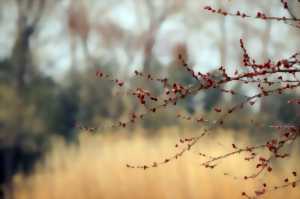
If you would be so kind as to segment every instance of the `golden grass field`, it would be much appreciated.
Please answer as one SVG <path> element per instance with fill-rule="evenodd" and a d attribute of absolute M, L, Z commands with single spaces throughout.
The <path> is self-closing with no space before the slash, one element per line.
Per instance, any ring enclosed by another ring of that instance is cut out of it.
<path fill-rule="evenodd" d="M 231 143 L 243 143 L 243 147 L 250 144 L 246 136 L 237 136 L 228 131 L 217 131 L 214 136 L 203 138 L 192 151 L 187 153 L 180 159 L 157 168 L 146 170 L 126 169 L 126 163 L 135 164 L 151 163 L 154 161 L 161 160 L 177 151 L 174 145 L 179 138 L 179 129 L 174 128 L 162 130 L 159 136 L 150 138 L 143 135 L 142 130 L 138 130 L 129 137 L 127 133 L 121 131 L 112 134 L 92 135 L 82 133 L 80 137 L 80 143 L 78 147 L 66 147 L 60 142 L 55 142 L 53 150 L 48 155 L 45 162 L 39 166 L 31 177 L 23 177 L 19 175 L 15 177 L 15 197 L 19 199 L 124 199 L 149 199 L 212 199 L 227 198 L 232 199 L 241 198 L 241 192 L 246 191 L 251 193 L 264 182 L 270 185 L 282 184 L 286 175 L 292 179 L 290 171 L 297 168 L 300 173 L 299 159 L 292 158 L 284 162 L 284 166 L 280 166 L 271 173 L 267 173 L 261 176 L 262 180 L 250 180 L 236 179 L 222 174 L 225 172 L 242 177 L 253 173 L 254 163 L 250 165 L 242 159 L 246 156 L 241 154 L 221 161 L 215 169 L 207 169 L 198 165 L 205 159 L 198 156 L 195 152 L 203 152 L 213 155 L 223 154 L 232 150 Z M 300 185 L 295 188 L 290 187 L 266 194 L 263 198 L 282 199 L 300 199 Z M 180 131 L 190 131 L 182 129 Z"/>

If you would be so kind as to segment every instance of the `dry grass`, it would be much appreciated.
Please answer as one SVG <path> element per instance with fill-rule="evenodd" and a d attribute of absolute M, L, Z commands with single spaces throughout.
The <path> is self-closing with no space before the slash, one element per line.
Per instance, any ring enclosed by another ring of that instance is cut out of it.
<path fill-rule="evenodd" d="M 213 170 L 200 167 L 199 163 L 204 159 L 194 154 L 198 151 L 207 152 L 212 155 L 216 155 L 232 150 L 231 145 L 234 141 L 233 134 L 229 132 L 222 132 L 214 137 L 209 137 L 200 142 L 193 151 L 186 154 L 182 159 L 167 164 L 161 167 L 144 171 L 125 168 L 126 163 L 144 163 L 162 159 L 176 151 L 173 146 L 178 137 L 178 129 L 165 129 L 159 137 L 149 139 L 144 137 L 141 132 L 129 138 L 125 136 L 122 132 L 107 136 L 91 136 L 83 134 L 80 139 L 80 147 L 68 148 L 58 142 L 44 164 L 38 167 L 35 174 L 26 178 L 20 175 L 15 177 L 15 196 L 19 199 L 98 199 L 113 198 L 120 199 L 149 198 L 187 199 L 200 198 L 206 199 L 233 198 L 241 198 L 241 191 L 252 191 L 259 185 L 251 180 L 234 179 L 230 177 L 221 175 L 225 172 L 229 172 L 234 175 L 244 176 L 251 173 L 254 169 L 242 160 L 243 156 L 230 158 L 222 161 L 220 165 Z M 277 183 L 281 184 L 286 175 L 281 174 L 290 167 L 294 168 L 299 161 L 293 160 L 285 163 L 284 170 L 281 166 L 275 173 L 263 175 L 266 183 L 270 184 Z M 288 188 L 267 194 L 265 198 L 299 198 L 300 194 L 299 185 L 295 188 Z M 239 138 L 246 145 L 250 143 L 246 137 Z"/>

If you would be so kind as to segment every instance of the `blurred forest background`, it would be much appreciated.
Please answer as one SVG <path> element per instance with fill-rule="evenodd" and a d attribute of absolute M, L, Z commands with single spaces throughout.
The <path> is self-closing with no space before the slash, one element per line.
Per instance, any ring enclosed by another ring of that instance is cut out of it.
<path fill-rule="evenodd" d="M 53 139 L 62 139 L 69 144 L 79 144 L 79 130 L 74 125 L 79 122 L 87 126 L 101 127 L 107 132 L 106 126 L 127 117 L 129 113 L 140 108 L 136 99 L 131 96 L 117 94 L 121 91 L 131 88 L 144 87 L 158 92 L 161 88 L 153 82 L 148 82 L 134 76 L 134 70 L 160 77 L 166 77 L 186 85 L 192 84 L 193 80 L 180 66 L 177 54 L 182 54 L 194 69 L 201 72 L 213 72 L 221 65 L 226 65 L 233 74 L 241 62 L 241 52 L 239 48 L 239 38 L 245 38 L 250 54 L 258 60 L 277 59 L 288 56 L 300 49 L 300 30 L 280 22 L 263 21 L 252 19 L 244 20 L 228 17 L 216 16 L 202 11 L 205 4 L 234 11 L 239 10 L 255 15 L 256 11 L 262 11 L 270 15 L 289 15 L 280 5 L 280 1 L 270 0 L 238 0 L 232 1 L 200 0 L 125 0 L 121 1 L 87 0 L 0 0 L 0 159 L 1 185 L 10 182 L 17 171 L 29 172 L 37 160 L 42 158 L 44 153 L 49 150 Z M 299 93 L 293 92 L 265 99 L 259 102 L 252 108 L 246 108 L 230 117 L 224 128 L 238 133 L 247 131 L 252 133 L 254 139 L 259 139 L 269 135 L 271 129 L 267 126 L 273 123 L 291 123 L 299 121 L 299 107 L 286 103 L 290 99 L 299 97 Z M 187 127 L 197 129 L 196 125 L 179 120 L 176 116 L 177 111 L 190 115 L 205 115 L 214 119 L 213 107 L 220 104 L 224 107 L 240 102 L 244 98 L 226 96 L 217 89 L 184 99 L 178 106 L 146 116 L 144 120 L 132 126 L 128 134 L 136 129 L 141 129 L 148 136 L 159 134 L 161 129 L 178 127 L 180 129 Z M 121 90 L 108 81 L 96 79 L 95 72 L 99 69 L 126 82 L 125 88 Z M 255 86 L 231 84 L 242 96 L 256 92 Z M 266 125 L 263 131 L 255 131 L 250 121 L 252 117 Z"/>

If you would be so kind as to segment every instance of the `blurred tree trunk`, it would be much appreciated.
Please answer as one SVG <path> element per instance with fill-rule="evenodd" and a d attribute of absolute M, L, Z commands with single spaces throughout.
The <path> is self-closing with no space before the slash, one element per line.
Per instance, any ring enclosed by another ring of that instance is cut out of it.
<path fill-rule="evenodd" d="M 265 28 L 261 36 L 262 48 L 261 61 L 266 63 L 269 58 L 268 48 L 269 48 L 271 41 L 271 27 L 272 29 L 271 22 L 269 21 L 267 21 L 265 25 Z M 270 115 L 274 115 L 273 116 L 277 114 L 275 111 L 273 102 L 274 104 L 274 99 L 271 100 L 270 98 L 262 98 L 261 101 L 261 108 L 260 110 L 261 112 L 270 113 Z M 266 13 L 268 14 L 267 10 L 265 9 L 264 13 Z"/>
<path fill-rule="evenodd" d="M 23 121 L 22 114 L 25 111 L 23 110 L 24 104 L 24 96 L 26 85 L 26 77 L 30 67 L 31 63 L 31 54 L 29 44 L 32 33 L 33 35 L 34 29 L 36 27 L 26 26 L 24 23 L 23 16 L 20 16 L 18 22 L 18 26 L 16 42 L 15 42 L 12 53 L 12 59 L 13 65 L 15 69 L 15 83 L 18 105 L 17 103 L 16 121 L 15 128 L 16 126 L 16 131 L 21 132 L 22 132 Z"/>
<path fill-rule="evenodd" d="M 78 38 L 82 47 L 85 60 L 87 64 L 92 64 L 92 62 L 90 54 L 88 48 L 88 40 L 90 29 L 90 24 L 88 16 L 88 12 L 86 6 L 87 5 L 82 2 L 84 1 L 74 1 L 70 3 L 67 16 L 68 16 L 68 28 L 70 36 L 70 43 L 71 59 L 71 63 L 72 71 L 73 69 L 74 71 L 78 64 L 78 60 L 76 58 L 77 54 L 76 53 L 78 49 L 77 40 Z"/>
<path fill-rule="evenodd" d="M 225 66 L 226 66 L 227 62 L 227 45 L 227 37 L 226 20 L 228 18 L 224 17 L 221 17 L 220 20 L 220 31 L 221 35 L 220 39 L 221 39 L 219 48 L 220 58 L 220 65 Z M 222 2 L 219 2 L 219 7 L 223 7 L 222 4 Z"/>
<path fill-rule="evenodd" d="M 18 100 L 16 115 L 16 132 L 22 133 L 23 126 L 23 122 L 24 102 L 26 85 L 33 73 L 32 54 L 30 46 L 30 41 L 37 28 L 37 25 L 42 15 L 45 5 L 45 0 L 33 1 L 35 0 L 16 0 L 17 10 L 18 8 L 17 29 L 17 33 L 15 42 L 13 48 L 12 52 L 11 59 L 12 64 L 15 69 L 15 84 L 16 92 Z M 36 12 L 34 12 L 34 6 L 36 6 Z"/>
<path fill-rule="evenodd" d="M 180 9 L 182 9 L 183 3 L 183 1 L 179 0 L 166 0 L 163 5 L 163 9 L 159 14 L 156 7 L 154 1 L 144 0 L 146 1 L 143 1 L 148 15 L 149 23 L 149 28 L 145 31 L 145 35 L 146 35 L 144 44 L 143 49 L 144 56 L 143 67 L 143 72 L 146 73 L 150 73 L 151 71 L 151 62 L 153 58 L 153 48 L 155 44 L 155 40 L 157 36 L 158 32 L 161 27 L 161 26 L 168 18 L 170 16 L 175 13 Z M 139 9 L 139 7 L 136 8 Z"/>
<path fill-rule="evenodd" d="M 13 150 L 8 150 L 6 155 L 4 168 L 5 178 L 8 183 L 9 194 L 8 198 L 14 198 L 11 194 L 10 180 L 14 172 L 14 165 L 13 158 L 16 152 L 14 148 L 20 146 L 22 141 L 21 138 L 25 132 L 24 125 L 24 114 L 26 105 L 25 102 L 26 87 L 29 80 L 32 75 L 33 70 L 32 59 L 32 55 L 30 47 L 30 41 L 32 37 L 36 30 L 39 19 L 40 20 L 45 4 L 45 0 L 33 1 L 35 0 L 17 0 L 15 1 L 17 8 L 16 39 L 12 49 L 12 53 L 10 58 L 10 62 L 15 72 L 15 76 L 13 82 L 15 89 L 17 100 L 15 112 L 15 116 L 12 132 L 10 132 L 10 138 L 8 142 L 8 147 L 12 147 Z"/>

